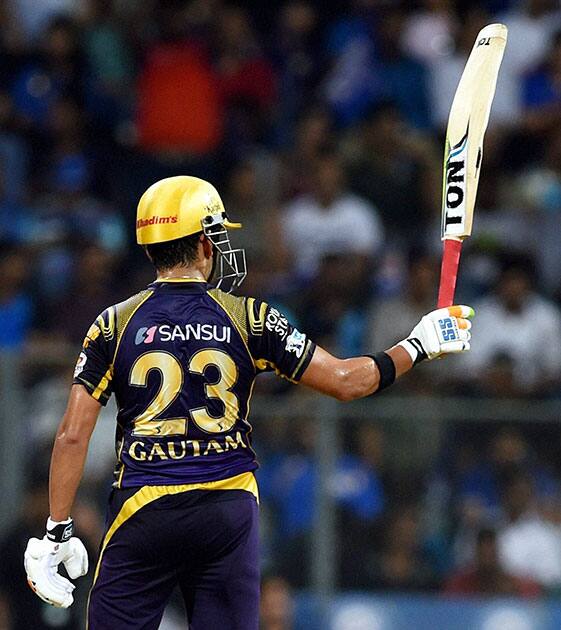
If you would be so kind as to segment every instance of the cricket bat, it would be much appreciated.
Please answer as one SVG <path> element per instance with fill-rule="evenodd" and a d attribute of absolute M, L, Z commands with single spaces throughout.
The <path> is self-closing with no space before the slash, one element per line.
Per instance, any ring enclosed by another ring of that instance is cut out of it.
<path fill-rule="evenodd" d="M 500 24 L 492 24 L 483 28 L 478 35 L 463 72 L 454 97 L 448 121 L 444 157 L 441 237 L 443 242 L 443 253 L 438 300 L 438 309 L 453 304 L 462 243 L 472 233 L 473 215 L 482 159 L 484 136 L 494 95 L 499 70 L 507 40 L 507 26 Z"/>

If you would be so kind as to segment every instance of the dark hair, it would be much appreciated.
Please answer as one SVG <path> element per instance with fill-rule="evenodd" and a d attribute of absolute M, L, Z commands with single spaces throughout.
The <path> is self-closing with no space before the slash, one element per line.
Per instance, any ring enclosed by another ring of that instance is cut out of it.
<path fill-rule="evenodd" d="M 195 234 L 169 241 L 161 243 L 146 245 L 145 248 L 151 260 L 158 271 L 168 270 L 179 265 L 185 266 L 196 261 L 201 232 Z"/>
<path fill-rule="evenodd" d="M 484 527 L 478 531 L 477 536 L 477 544 L 481 545 L 482 544 L 488 542 L 492 543 L 496 542 L 497 535 L 495 530 L 489 527 Z"/>

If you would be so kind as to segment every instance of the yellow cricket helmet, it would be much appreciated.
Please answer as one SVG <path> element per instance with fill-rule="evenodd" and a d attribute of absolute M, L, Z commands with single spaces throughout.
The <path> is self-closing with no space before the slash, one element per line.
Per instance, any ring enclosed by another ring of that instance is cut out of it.
<path fill-rule="evenodd" d="M 239 286 L 247 274 L 246 267 L 245 253 L 243 249 L 232 249 L 227 229 L 234 229 L 243 227 L 240 223 L 234 223 L 229 220 L 220 197 L 213 185 L 206 181 L 192 176 L 175 176 L 158 181 L 148 188 L 140 199 L 137 210 L 136 232 L 137 243 L 143 246 L 167 242 L 203 232 L 219 252 L 218 268 L 216 284 L 219 288 L 228 280 L 228 292 Z"/>
<path fill-rule="evenodd" d="M 211 217 L 213 224 L 221 224 L 226 228 L 240 228 L 242 224 L 229 222 L 223 203 L 216 189 L 207 181 L 191 176 L 177 176 L 163 179 L 150 186 L 142 196 L 138 204 L 136 228 L 137 243 L 141 245 L 155 244 L 177 239 L 204 231 L 204 221 Z"/>

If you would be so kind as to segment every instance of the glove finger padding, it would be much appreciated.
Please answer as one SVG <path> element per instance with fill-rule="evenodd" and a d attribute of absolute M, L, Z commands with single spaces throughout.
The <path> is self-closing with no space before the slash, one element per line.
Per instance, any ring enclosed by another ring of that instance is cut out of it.
<path fill-rule="evenodd" d="M 75 579 L 86 574 L 88 570 L 88 554 L 81 540 L 76 537 L 72 537 L 67 544 L 67 549 L 68 551 L 62 561 L 71 579 Z"/>
<path fill-rule="evenodd" d="M 471 334 L 469 330 L 465 330 L 459 329 L 458 334 L 459 339 L 460 339 L 464 341 L 469 341 L 471 338 Z"/>
<path fill-rule="evenodd" d="M 446 350 L 441 353 L 446 354 L 459 353 L 470 349 L 470 344 L 468 340 L 462 341 L 451 342 L 446 345 Z"/>
<path fill-rule="evenodd" d="M 65 543 L 55 543 L 45 538 L 41 540 L 33 537 L 28 543 L 24 556 L 24 564 L 29 584 L 33 591 L 44 601 L 56 607 L 68 608 L 73 602 L 72 592 L 75 587 L 70 581 L 58 573 L 58 565 L 63 561 L 71 577 L 78 577 L 84 574 L 87 569 L 87 552 L 79 539 L 75 538 L 73 544 Z"/>
<path fill-rule="evenodd" d="M 475 312 L 473 308 L 465 305 L 455 305 L 434 311 L 434 313 L 444 313 L 444 317 L 447 313 L 449 315 L 457 318 L 470 319 L 474 316 Z"/>
<path fill-rule="evenodd" d="M 66 608 L 70 606 L 73 602 L 72 590 L 74 590 L 74 586 L 70 581 L 58 574 L 56 565 L 52 565 L 52 557 L 46 556 L 40 558 L 26 557 L 24 561 L 29 584 L 33 591 L 42 599 L 53 606 Z"/>

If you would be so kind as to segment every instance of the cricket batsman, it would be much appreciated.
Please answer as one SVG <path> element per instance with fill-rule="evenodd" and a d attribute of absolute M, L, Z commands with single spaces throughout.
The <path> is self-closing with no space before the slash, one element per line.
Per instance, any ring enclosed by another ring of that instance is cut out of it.
<path fill-rule="evenodd" d="M 87 614 L 89 630 L 156 630 L 174 586 L 180 585 L 191 630 L 258 630 L 259 591 L 258 490 L 254 473 L 258 466 L 252 446 L 248 411 L 255 377 L 269 371 L 345 402 L 380 392 L 421 361 L 469 350 L 472 309 L 463 305 L 444 308 L 425 315 L 407 338 L 385 352 L 345 359 L 335 358 L 291 325 L 281 313 L 261 300 L 231 295 L 246 276 L 245 254 L 230 244 L 230 231 L 242 226 L 231 221 L 214 186 L 196 177 L 176 176 L 152 184 L 139 201 L 136 228 L 137 240 L 156 269 L 157 279 L 143 291 L 104 311 L 89 328 L 76 367 L 68 405 L 55 439 L 50 469 L 50 513 L 43 538 L 29 540 L 24 560 L 28 581 L 37 596 L 56 607 L 69 607 L 73 601 L 73 583 L 57 572 L 61 562 L 72 580 L 88 572 L 88 555 L 75 530 L 71 515 L 90 440 L 101 407 L 114 394 L 117 400 L 115 481 L 109 500 L 106 527 L 94 576 Z"/>

